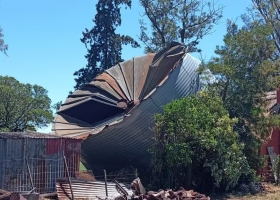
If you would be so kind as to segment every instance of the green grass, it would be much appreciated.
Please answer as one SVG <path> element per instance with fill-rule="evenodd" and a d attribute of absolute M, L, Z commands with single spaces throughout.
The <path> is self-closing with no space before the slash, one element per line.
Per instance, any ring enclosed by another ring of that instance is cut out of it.
<path fill-rule="evenodd" d="M 81 163 L 83 162 L 80 162 L 79 171 L 87 171 L 87 170 L 83 164 Z"/>

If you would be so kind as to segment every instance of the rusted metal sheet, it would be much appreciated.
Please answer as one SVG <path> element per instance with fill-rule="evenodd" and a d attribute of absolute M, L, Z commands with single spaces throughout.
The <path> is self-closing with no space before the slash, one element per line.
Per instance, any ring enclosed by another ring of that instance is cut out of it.
<path fill-rule="evenodd" d="M 184 48 L 177 48 L 175 47 L 177 46 L 173 47 L 168 51 L 162 54 L 161 56 L 154 58 L 153 62 L 149 68 L 149 69 L 145 83 L 142 90 L 141 99 L 145 98 L 150 92 L 156 88 L 159 84 L 169 73 L 173 68 L 177 66 L 180 60 L 185 54 Z"/>
<path fill-rule="evenodd" d="M 42 193 L 55 192 L 55 186 L 56 178 L 64 175 L 65 168 L 63 162 L 63 155 L 65 155 L 70 167 L 71 175 L 74 176 L 75 172 L 79 170 L 79 165 L 81 150 L 81 144 L 82 140 L 73 138 L 59 137 L 54 135 L 31 132 L 26 132 L 22 133 L 0 133 L 0 187 L 9 191 L 30 191 L 32 188 L 30 177 L 31 176 L 35 188 L 35 192 Z"/>
<path fill-rule="evenodd" d="M 146 80 L 149 68 L 154 58 L 155 54 L 148 54 L 148 55 L 140 57 L 135 58 L 134 61 L 134 98 L 135 100 L 139 100 L 139 98 Z"/>
<path fill-rule="evenodd" d="M 70 104 L 80 101 L 84 100 L 88 98 L 88 96 L 84 97 L 68 97 L 66 101 L 65 100 L 64 105 Z"/>
<path fill-rule="evenodd" d="M 125 95 L 120 88 L 117 83 L 115 79 L 114 81 L 114 77 L 113 79 L 109 74 L 105 73 L 102 73 L 102 74 L 96 77 L 95 80 L 100 81 L 106 81 L 120 96 L 124 99 L 126 98 Z"/>
<path fill-rule="evenodd" d="M 71 183 L 74 196 L 75 199 L 106 199 L 106 195 L 105 182 L 97 181 L 87 181 L 76 179 L 71 179 Z M 59 199 L 67 199 L 71 198 L 71 192 L 69 183 L 67 179 L 65 178 L 59 178 L 57 179 L 56 188 L 57 194 Z M 113 199 L 121 195 L 122 194 L 117 188 L 115 183 L 109 182 L 107 183 L 108 199 Z M 133 193 L 131 189 L 127 188 L 124 184 L 120 184 L 125 191 L 130 195 L 134 194 Z"/>
<path fill-rule="evenodd" d="M 118 84 L 119 88 L 121 88 L 121 89 L 125 95 L 128 100 L 130 101 L 131 99 L 130 95 L 128 91 L 128 89 L 126 81 L 124 78 L 123 74 L 119 65 L 117 65 L 105 71 L 110 75 L 112 76 L 110 77 L 113 77 Z"/>
<path fill-rule="evenodd" d="M 162 111 L 162 106 L 171 101 L 179 98 L 183 96 L 187 96 L 191 94 L 195 94 L 200 88 L 199 75 L 195 72 L 200 63 L 198 60 L 189 55 L 186 55 L 181 64 L 173 71 L 162 85 L 158 87 L 153 94 L 144 100 L 137 106 L 128 113 L 129 117 L 124 118 L 122 122 L 111 126 L 98 134 L 91 134 L 82 144 L 82 148 L 87 156 L 87 162 L 91 165 L 94 172 L 101 172 L 104 167 L 107 171 L 111 171 L 131 165 L 134 166 L 146 168 L 150 165 L 150 155 L 147 149 L 151 148 L 153 134 L 152 130 L 154 121 L 154 114 Z"/>
<path fill-rule="evenodd" d="M 157 54 L 150 54 L 140 57 L 136 57 L 111 68 L 94 79 L 90 84 L 95 85 L 102 91 L 106 90 L 109 94 L 112 90 L 116 92 L 111 95 L 116 97 L 116 93 L 123 99 L 117 100 L 116 107 L 106 104 L 104 98 L 100 102 L 92 101 L 75 106 L 64 111 L 63 108 L 56 114 L 59 116 L 69 116 L 63 126 L 58 125 L 55 119 L 53 128 L 54 134 L 76 137 L 85 133 L 80 129 L 84 127 L 84 131 L 91 129 L 90 134 L 83 143 L 82 146 L 86 162 L 96 171 L 109 170 L 114 170 L 134 164 L 138 166 L 148 167 L 150 163 L 150 155 L 147 150 L 151 147 L 153 134 L 151 130 L 154 122 L 154 117 L 155 113 L 162 112 L 162 107 L 167 103 L 173 100 L 195 93 L 200 90 L 200 81 L 199 76 L 196 70 L 201 62 L 185 52 L 185 45 L 178 43 L 172 43 Z M 91 125 L 87 126 L 78 122 L 77 119 Z M 106 86 L 98 83 L 100 82 L 107 82 Z M 75 96 L 75 92 L 70 97 Z"/>
<path fill-rule="evenodd" d="M 112 88 L 111 87 L 107 82 L 103 81 L 94 81 L 89 84 L 91 84 L 102 89 L 107 91 L 119 100 L 123 98 Z"/>
<path fill-rule="evenodd" d="M 185 49 L 184 45 L 177 43 L 172 43 L 166 51 L 162 51 L 158 54 L 148 54 L 145 56 L 134 58 L 125 62 L 120 63 L 98 76 L 90 83 L 85 85 L 68 97 L 72 100 L 66 100 L 66 103 L 62 105 L 57 115 L 66 115 L 89 124 L 97 124 L 110 117 L 121 113 L 127 113 L 134 106 L 143 100 L 155 87 L 159 85 L 162 81 L 178 63 L 185 53 L 184 49 Z M 55 122 L 53 127 L 56 134 L 61 135 L 66 132 Z M 73 123 L 80 124 L 75 121 L 69 120 L 68 122 L 73 127 Z M 117 98 L 116 100 L 112 99 L 117 97 L 116 92 L 122 99 Z M 92 116 L 87 112 L 98 113 Z M 100 84 L 100 82 L 105 82 L 108 84 Z M 74 101 L 74 97 L 80 98 Z M 87 99 L 81 98 L 87 96 Z M 89 87 L 90 85 L 95 87 Z"/>
<path fill-rule="evenodd" d="M 124 78 L 129 95 L 130 99 L 131 100 L 135 98 L 133 98 L 134 88 L 134 66 L 133 59 L 127 61 L 120 63 L 119 62 L 119 66 L 124 77 Z"/>
<path fill-rule="evenodd" d="M 82 104 L 91 100 L 90 97 L 85 97 L 87 98 L 80 99 L 76 101 L 72 101 L 70 105 L 70 102 L 66 103 L 68 104 L 63 104 L 60 109 L 60 111 L 66 110 L 72 107 L 74 107 L 78 105 Z"/>

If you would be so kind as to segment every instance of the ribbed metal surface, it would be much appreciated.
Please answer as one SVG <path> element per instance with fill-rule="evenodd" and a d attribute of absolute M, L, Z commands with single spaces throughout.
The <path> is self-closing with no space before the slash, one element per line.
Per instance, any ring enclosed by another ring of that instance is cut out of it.
<path fill-rule="evenodd" d="M 88 126 L 84 126 L 84 123 L 90 124 L 94 127 L 99 123 L 110 118 L 112 116 L 122 113 L 127 113 L 140 102 L 163 81 L 173 68 L 177 66 L 179 61 L 185 54 L 185 46 L 180 43 L 173 42 L 165 49 L 156 54 L 150 54 L 140 57 L 136 57 L 130 60 L 117 64 L 98 76 L 91 82 L 83 86 L 78 90 L 71 94 L 64 104 L 60 108 L 58 115 L 71 117 L 66 123 L 62 123 L 60 117 L 56 117 L 53 124 L 53 130 L 55 134 L 73 136 L 79 134 L 82 138 L 87 132 Z M 81 134 L 83 127 L 86 130 L 82 136 Z M 63 117 L 65 122 L 66 117 Z"/>
<path fill-rule="evenodd" d="M 84 181 L 76 179 L 71 179 L 71 184 L 75 200 L 76 199 L 105 199 L 106 195 L 105 182 L 97 181 Z M 57 178 L 56 188 L 57 194 L 59 199 L 67 199 L 71 198 L 71 192 L 68 180 L 64 178 L 59 178 L 58 180 Z M 122 194 L 117 188 L 115 183 L 109 182 L 107 183 L 108 199 L 114 199 L 114 198 L 119 196 Z M 125 191 L 130 195 L 134 194 L 133 193 L 132 190 L 128 189 L 124 184 L 120 184 Z"/>
<path fill-rule="evenodd" d="M 117 82 L 119 86 L 122 90 L 126 97 L 129 101 L 131 100 L 127 85 L 125 79 L 125 77 L 124 77 L 120 67 L 121 66 L 117 65 L 116 66 L 111 68 L 105 71 L 109 74 L 113 77 L 114 77 L 116 82 Z"/>
<path fill-rule="evenodd" d="M 96 77 L 94 81 L 90 83 L 90 84 L 94 85 L 95 81 L 104 81 L 108 83 L 112 89 L 113 89 L 124 99 L 126 98 L 124 94 L 118 85 L 115 79 L 108 74 L 106 73 L 102 73 L 102 74 Z"/>
<path fill-rule="evenodd" d="M 90 135 L 82 144 L 82 149 L 86 154 L 87 160 L 91 165 L 94 171 L 99 172 L 104 168 L 108 170 L 108 171 L 132 165 L 139 167 L 140 166 L 147 168 L 150 163 L 150 155 L 147 150 L 151 147 L 153 133 L 151 131 L 154 121 L 154 114 L 162 111 L 162 107 L 167 103 L 178 98 L 192 94 L 194 94 L 198 91 L 200 86 L 199 77 L 196 71 L 200 63 L 200 61 L 187 54 L 180 65 L 174 70 L 162 85 L 156 88 L 155 92 L 128 113 L 130 116 L 125 118 L 122 122 L 109 127 L 98 134 Z"/>
<path fill-rule="evenodd" d="M 88 136 L 82 145 L 83 155 L 85 159 L 96 173 L 104 169 L 110 171 L 131 165 L 147 168 L 150 164 L 150 155 L 147 150 L 151 147 L 153 133 L 151 131 L 154 121 L 154 115 L 162 111 L 162 107 L 167 103 L 181 97 L 196 93 L 200 88 L 200 81 L 196 70 L 201 62 L 185 52 L 185 46 L 180 43 L 172 43 L 157 54 L 148 54 L 141 57 L 137 57 L 119 64 L 109 69 L 94 79 L 89 85 L 96 85 L 93 89 L 83 87 L 68 97 L 73 98 L 77 97 L 77 102 L 72 99 L 73 103 L 63 104 L 58 114 L 59 117 L 55 118 L 53 129 L 56 134 L 60 135 L 76 137 L 83 137 Z M 81 94 L 87 94 L 90 102 L 82 102 L 81 98 Z M 119 96 L 124 99 L 109 101 L 113 97 Z M 88 90 L 91 94 L 87 92 L 80 92 L 80 90 L 84 91 Z M 113 91 L 111 98 L 108 94 Z M 78 105 L 78 100 L 82 103 Z M 84 123 L 89 124 L 86 127 Z M 105 82 L 108 84 L 100 84 Z"/>
<path fill-rule="evenodd" d="M 141 93 L 149 70 L 150 65 L 152 62 L 155 56 L 155 54 L 149 54 L 146 56 L 138 57 L 133 59 L 134 67 L 134 99 L 139 99 Z"/>
<path fill-rule="evenodd" d="M 133 80 L 134 74 L 134 65 L 133 60 L 129 60 L 124 62 L 123 62 L 119 64 L 121 71 L 124 77 L 125 82 L 129 93 L 129 97 L 131 100 L 134 99 L 133 93 L 134 91 L 134 78 Z"/>
<path fill-rule="evenodd" d="M 28 163 L 36 192 L 40 193 L 53 192 L 55 191 L 55 186 L 56 178 L 66 176 L 63 159 L 63 155 L 65 155 L 71 176 L 75 177 L 75 172 L 79 170 L 79 166 L 81 150 L 81 144 L 82 140 L 71 138 L 65 138 L 43 134 L 29 133 L 0 133 L 0 188 L 10 191 L 28 191 L 32 189 L 32 187 L 26 162 Z"/>

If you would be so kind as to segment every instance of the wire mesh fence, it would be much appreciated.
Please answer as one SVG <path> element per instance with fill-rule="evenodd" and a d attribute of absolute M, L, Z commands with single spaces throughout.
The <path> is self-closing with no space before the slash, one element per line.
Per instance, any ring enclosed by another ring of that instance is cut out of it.
<path fill-rule="evenodd" d="M 2 160 L 0 162 L 0 188 L 10 191 L 19 191 L 24 192 L 33 190 L 39 193 L 45 193 L 54 192 L 55 190 L 56 179 L 59 177 L 67 177 L 67 169 L 70 177 L 75 177 L 75 172 L 79 170 L 79 163 L 72 161 L 66 158 L 62 158 L 58 159 L 24 159 Z M 67 164 L 67 167 L 66 169 L 65 160 Z"/>
<path fill-rule="evenodd" d="M 126 184 L 131 184 L 134 179 L 138 177 L 138 173 L 136 168 L 128 167 L 129 168 L 124 168 L 120 170 L 112 172 L 106 173 L 106 171 L 105 169 L 103 173 L 100 173 L 96 175 L 93 174 L 91 170 L 84 170 L 77 172 L 76 173 L 76 178 L 91 181 L 101 181 L 114 182 L 115 180 L 121 183 Z"/>

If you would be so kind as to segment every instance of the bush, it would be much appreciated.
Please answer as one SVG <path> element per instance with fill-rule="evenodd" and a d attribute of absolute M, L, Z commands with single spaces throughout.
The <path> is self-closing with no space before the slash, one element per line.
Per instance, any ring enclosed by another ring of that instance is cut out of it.
<path fill-rule="evenodd" d="M 224 189 L 228 189 L 236 185 L 241 175 L 247 175 L 250 171 L 246 158 L 243 153 L 244 144 L 239 143 L 237 132 L 233 131 L 233 127 L 237 120 L 236 118 L 231 119 L 220 98 L 208 92 L 204 91 L 195 96 L 176 100 L 166 105 L 162 114 L 156 114 L 155 118 L 154 137 L 154 144 L 151 151 L 153 156 L 153 179 L 155 185 L 165 188 L 172 188 L 182 186 L 188 188 L 194 186 L 201 189 L 206 185 L 209 189 L 209 184 L 214 187 L 219 187 Z"/>

